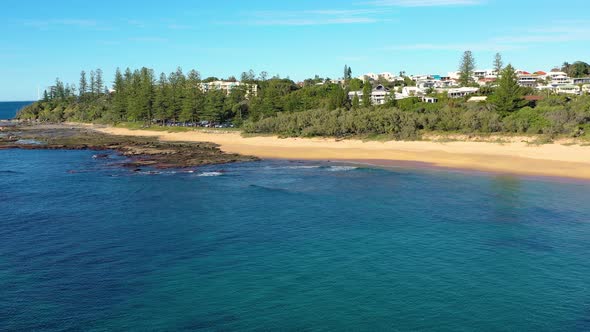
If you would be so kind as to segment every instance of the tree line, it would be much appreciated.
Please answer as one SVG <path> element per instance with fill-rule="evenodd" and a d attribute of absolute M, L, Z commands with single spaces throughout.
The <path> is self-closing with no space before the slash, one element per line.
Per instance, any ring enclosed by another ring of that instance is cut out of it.
<path fill-rule="evenodd" d="M 374 86 L 381 82 L 353 78 L 351 68 L 345 65 L 343 83 L 333 83 L 328 79 L 317 76 L 299 83 L 276 75 L 269 78 L 265 71 L 257 75 L 252 71 L 244 72 L 240 77 L 242 83 L 228 92 L 216 89 L 204 89 L 202 84 L 218 80 L 215 76 L 202 79 L 198 71 L 192 70 L 185 74 L 180 68 L 169 74 L 163 73 L 156 77 L 153 70 L 148 68 L 117 70 L 110 88 L 104 82 L 102 71 L 98 69 L 81 73 L 78 86 L 57 81 L 42 100 L 20 111 L 18 118 L 45 121 L 73 121 L 114 123 L 130 121 L 143 123 L 147 125 L 207 121 L 219 123 L 230 122 L 251 133 L 278 133 L 284 135 L 333 135 L 337 136 L 366 135 L 372 132 L 391 135 L 396 138 L 410 138 L 424 130 L 474 132 L 505 132 L 584 135 L 590 132 L 590 108 L 587 96 L 548 96 L 543 101 L 527 101 L 524 96 L 535 93 L 532 89 L 518 86 L 516 71 L 510 64 L 504 67 L 501 55 L 497 53 L 493 64 L 501 72 L 495 84 L 481 87 L 479 93 L 488 97 L 487 102 L 469 103 L 466 98 L 452 100 L 445 94 L 430 90 L 428 95 L 437 97 L 439 102 L 435 104 L 423 103 L 420 98 L 395 99 L 393 92 L 384 105 L 372 105 L 370 98 L 348 97 L 349 91 L 362 91 L 363 96 L 370 95 Z M 471 53 L 467 51 L 462 58 L 460 66 L 466 74 L 473 70 L 475 62 Z M 389 82 L 392 88 L 407 82 Z M 225 81 L 236 82 L 235 77 L 229 77 Z"/>

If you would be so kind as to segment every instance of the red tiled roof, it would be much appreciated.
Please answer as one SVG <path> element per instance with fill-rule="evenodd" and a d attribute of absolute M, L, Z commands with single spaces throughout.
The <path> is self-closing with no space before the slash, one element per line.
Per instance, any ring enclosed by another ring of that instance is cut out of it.
<path fill-rule="evenodd" d="M 540 75 L 546 75 L 547 73 L 543 71 L 538 71 L 533 74 Z"/>

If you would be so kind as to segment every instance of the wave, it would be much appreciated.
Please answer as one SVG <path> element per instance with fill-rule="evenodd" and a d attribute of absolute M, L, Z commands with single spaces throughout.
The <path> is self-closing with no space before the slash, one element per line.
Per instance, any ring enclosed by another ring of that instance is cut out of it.
<path fill-rule="evenodd" d="M 223 173 L 221 172 L 203 172 L 199 174 L 196 176 L 203 177 L 214 177 L 223 175 Z"/>
<path fill-rule="evenodd" d="M 360 167 L 352 166 L 331 166 L 327 168 L 328 171 L 337 172 L 350 171 L 358 169 Z"/>
<path fill-rule="evenodd" d="M 21 172 L 9 170 L 0 170 L 0 174 L 24 174 Z"/>
<path fill-rule="evenodd" d="M 304 165 L 302 166 L 288 166 L 282 167 L 285 169 L 317 169 L 322 167 L 318 165 Z"/>

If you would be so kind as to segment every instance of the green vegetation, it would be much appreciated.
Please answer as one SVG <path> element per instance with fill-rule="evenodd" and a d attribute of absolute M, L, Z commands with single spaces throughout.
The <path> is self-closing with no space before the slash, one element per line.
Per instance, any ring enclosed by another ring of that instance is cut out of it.
<path fill-rule="evenodd" d="M 420 98 L 390 99 L 383 105 L 372 105 L 370 98 L 348 97 L 349 91 L 362 91 L 363 96 L 369 96 L 376 81 L 353 79 L 350 67 L 344 67 L 344 82 L 340 84 L 333 83 L 328 79 L 316 76 L 298 84 L 289 79 L 276 76 L 269 78 L 265 71 L 257 75 L 250 71 L 241 74 L 241 84 L 228 91 L 202 87 L 202 83 L 217 81 L 216 76 L 202 79 L 197 71 L 192 70 L 186 76 L 181 69 L 169 74 L 161 73 L 157 80 L 152 69 L 116 71 L 111 91 L 106 89 L 101 70 L 91 70 L 88 82 L 86 72 L 81 73 L 78 91 L 74 86 L 57 80 L 54 87 L 45 93 L 44 99 L 19 111 L 18 118 L 48 122 L 76 121 L 118 124 L 131 128 L 147 128 L 159 130 L 181 131 L 191 129 L 202 120 L 219 124 L 230 123 L 249 135 L 279 134 L 285 136 L 321 136 L 406 139 L 419 139 L 422 133 L 434 132 L 476 134 L 491 134 L 495 133 L 543 135 L 549 138 L 564 136 L 590 139 L 590 96 L 565 96 L 545 94 L 529 102 L 525 97 L 535 92 L 531 89 L 519 87 L 514 69 L 511 65 L 503 66 L 501 56 L 497 53 L 494 66 L 502 69 L 500 78 L 495 84 L 482 87 L 479 94 L 489 96 L 487 101 L 475 103 L 467 102 L 467 98 L 453 99 L 432 90 L 428 94 L 438 99 L 438 103 L 423 103 Z M 471 52 L 464 52 L 461 66 L 463 78 L 474 70 L 474 61 Z M 404 87 L 416 83 L 405 76 Z M 397 87 L 393 81 L 386 86 L 393 92 Z M 578 68 L 580 62 L 575 62 L 569 69 Z M 229 77 L 226 81 L 235 82 L 235 77 Z M 473 83 L 468 79 L 464 82 L 468 85 Z"/>
<path fill-rule="evenodd" d="M 471 51 L 465 51 L 463 55 L 461 63 L 459 69 L 459 83 L 463 86 L 468 86 L 473 83 L 474 83 L 472 77 L 473 73 L 475 69 L 475 61 Z"/>

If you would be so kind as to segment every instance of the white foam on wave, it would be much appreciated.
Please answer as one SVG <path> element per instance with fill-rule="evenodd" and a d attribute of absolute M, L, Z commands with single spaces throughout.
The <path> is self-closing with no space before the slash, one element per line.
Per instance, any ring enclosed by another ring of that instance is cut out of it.
<path fill-rule="evenodd" d="M 223 174 L 222 172 L 204 172 L 199 174 L 196 176 L 203 177 L 212 177 L 224 175 Z"/>
<path fill-rule="evenodd" d="M 354 166 L 331 166 L 326 170 L 334 172 L 345 171 L 350 171 L 358 169 L 358 167 Z"/>
<path fill-rule="evenodd" d="M 289 166 L 283 167 L 286 169 L 317 169 L 321 167 L 322 166 L 316 165 L 304 165 L 300 166 Z"/>

